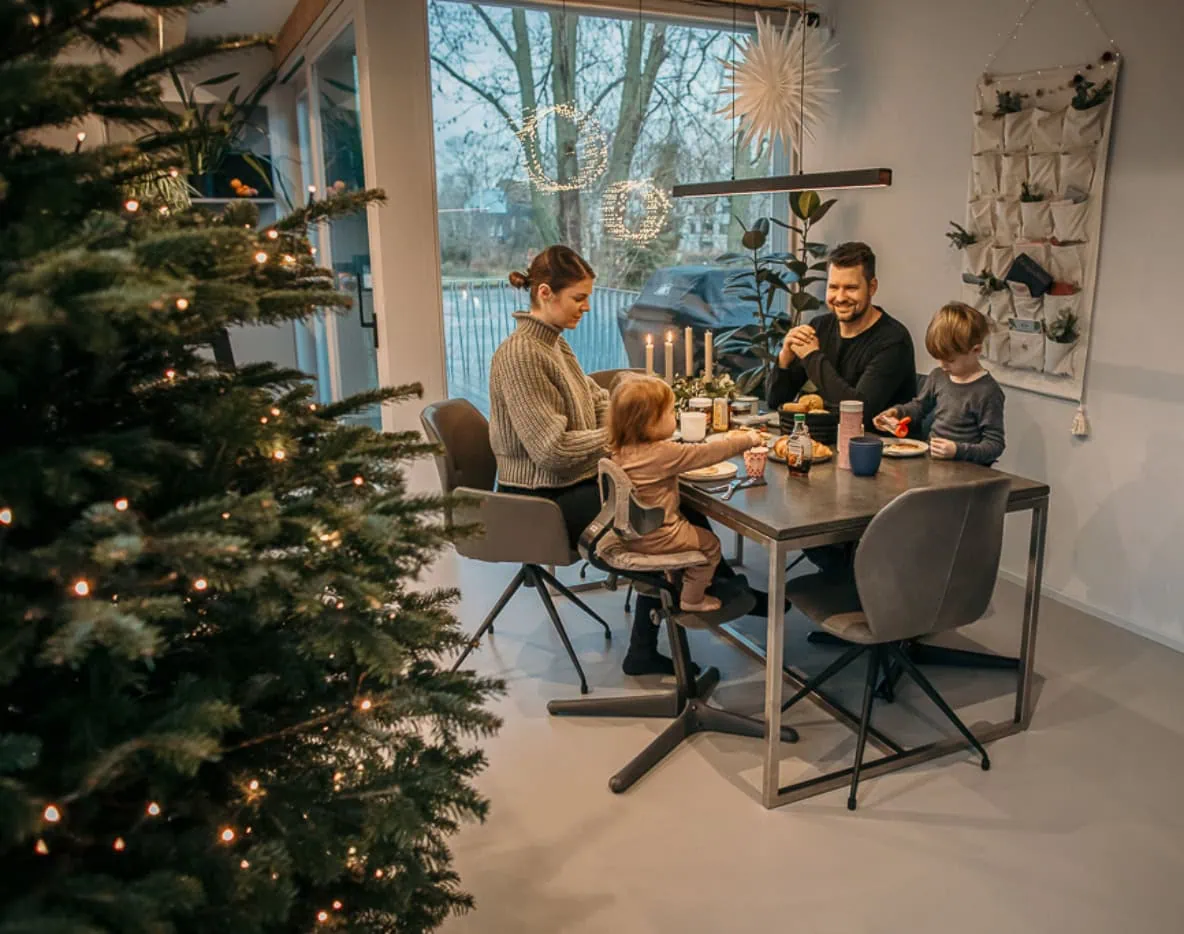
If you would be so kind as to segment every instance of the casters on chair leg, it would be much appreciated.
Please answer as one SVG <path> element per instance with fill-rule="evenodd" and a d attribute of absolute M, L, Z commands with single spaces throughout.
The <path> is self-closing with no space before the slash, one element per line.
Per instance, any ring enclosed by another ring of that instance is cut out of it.
<path fill-rule="evenodd" d="M 855 811 L 857 808 L 857 804 L 856 797 L 852 795 L 848 797 L 847 806 L 848 811 Z"/>
<path fill-rule="evenodd" d="M 981 769 L 984 771 L 989 771 L 991 766 L 989 758 L 985 755 L 983 755 L 981 763 Z"/>

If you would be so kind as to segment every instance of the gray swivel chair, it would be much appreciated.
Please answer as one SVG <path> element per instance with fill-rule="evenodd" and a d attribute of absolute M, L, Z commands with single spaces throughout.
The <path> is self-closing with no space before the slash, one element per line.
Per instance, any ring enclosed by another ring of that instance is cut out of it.
<path fill-rule="evenodd" d="M 623 540 L 635 539 L 660 527 L 665 516 L 661 507 L 644 507 L 634 496 L 632 485 L 624 471 L 607 458 L 599 463 L 603 509 L 580 538 L 579 551 L 594 567 L 630 580 L 640 592 L 661 597 L 656 622 L 666 622 L 677 683 L 673 689 L 632 696 L 549 701 L 548 712 L 559 716 L 638 717 L 673 717 L 673 722 L 639 754 L 608 781 L 612 792 L 623 793 L 692 734 L 708 731 L 760 738 L 765 736 L 764 722 L 707 705 L 707 697 L 720 679 L 719 671 L 711 666 L 695 678 L 685 628 L 710 628 L 748 614 L 755 600 L 742 579 L 732 578 L 728 592 L 715 591 L 724 606 L 710 614 L 682 613 L 678 607 L 678 592 L 665 575 L 708 562 L 699 550 L 665 555 L 643 555 L 626 550 Z M 798 733 L 790 727 L 781 727 L 781 739 L 796 742 Z"/>
<path fill-rule="evenodd" d="M 580 559 L 571 549 L 563 515 L 554 501 L 536 497 L 495 492 L 496 462 L 490 445 L 488 421 L 468 400 L 456 399 L 428 405 L 421 414 L 421 423 L 428 439 L 441 447 L 435 459 L 444 493 L 455 493 L 467 502 L 452 508 L 451 521 L 458 525 L 477 523 L 483 527 L 477 535 L 454 542 L 459 553 L 465 557 L 488 562 L 520 564 L 519 569 L 452 668 L 458 668 L 487 632 L 492 632 L 495 619 L 523 584 L 536 590 L 578 674 L 582 693 L 589 693 L 586 678 L 549 593 L 548 584 L 603 626 L 606 640 L 612 639 L 608 624 L 547 570 L 548 566 L 569 566 Z"/>
<path fill-rule="evenodd" d="M 997 579 L 1010 481 L 1001 477 L 953 487 L 933 487 L 907 490 L 877 514 L 865 532 L 856 551 L 853 575 L 813 574 L 789 581 L 786 591 L 796 607 L 822 629 L 844 640 L 851 647 L 819 674 L 809 679 L 781 708 L 789 708 L 866 653 L 868 668 L 847 808 L 854 809 L 876 683 L 881 671 L 895 664 L 908 674 L 979 754 L 984 771 L 991 765 L 986 751 L 915 664 L 906 648 L 911 640 L 971 624 L 985 614 Z"/>

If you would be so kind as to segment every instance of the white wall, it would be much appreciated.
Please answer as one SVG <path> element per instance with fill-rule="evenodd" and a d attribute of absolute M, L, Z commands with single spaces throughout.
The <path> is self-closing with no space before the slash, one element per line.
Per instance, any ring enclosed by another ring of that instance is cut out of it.
<path fill-rule="evenodd" d="M 1052 494 L 1045 581 L 1049 591 L 1098 615 L 1184 650 L 1184 361 L 1184 315 L 1179 286 L 1184 240 L 1184 121 L 1178 96 L 1184 84 L 1184 4 L 1174 0 L 1092 0 L 1099 18 L 1115 38 L 1125 58 L 1117 95 L 1086 399 L 1093 435 L 1081 443 L 1068 433 L 1075 406 L 1016 390 L 1007 390 L 1007 449 L 1001 469 L 1050 482 Z M 928 319 L 943 302 L 958 296 L 959 260 L 942 235 L 949 220 L 964 220 L 974 86 L 990 54 L 1001 45 L 1027 0 L 833 0 L 827 7 L 837 31 L 840 93 L 818 145 L 806 145 L 805 170 L 885 166 L 895 170 L 892 189 L 843 194 L 820 234 L 829 242 L 855 237 L 872 243 L 880 259 L 881 304 L 911 327 L 923 369 L 930 366 L 921 342 Z M 1107 47 L 1103 36 L 1072 0 L 1043 0 L 993 70 L 1007 72 L 1093 60 Z M 1027 520 L 1010 520 L 1004 569 L 1023 574 L 1027 552 Z"/>

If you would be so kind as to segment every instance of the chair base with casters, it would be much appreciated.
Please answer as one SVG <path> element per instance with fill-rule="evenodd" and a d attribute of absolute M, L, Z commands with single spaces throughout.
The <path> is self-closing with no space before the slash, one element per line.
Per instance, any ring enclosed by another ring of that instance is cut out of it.
<path fill-rule="evenodd" d="M 600 477 L 604 508 L 580 538 L 580 554 L 596 568 L 631 582 L 639 593 L 659 598 L 659 607 L 654 611 L 655 623 L 666 622 L 676 681 L 674 689 L 649 694 L 620 697 L 550 701 L 547 711 L 556 716 L 626 717 L 672 717 L 673 722 L 609 781 L 610 789 L 618 794 L 627 790 L 690 736 L 707 731 L 762 738 L 766 733 L 765 722 L 709 706 L 705 701 L 720 678 L 718 670 L 711 667 L 695 678 L 686 633 L 686 628 L 711 628 L 748 614 L 756 601 L 741 577 L 716 583 L 715 594 L 722 604 L 719 610 L 703 613 L 688 613 L 678 610 L 678 593 L 666 574 L 706 564 L 708 559 L 698 550 L 671 554 L 641 554 L 628 550 L 624 541 L 637 539 L 663 525 L 664 509 L 644 506 L 635 499 L 627 474 L 611 461 L 601 460 Z M 780 736 L 786 741 L 797 741 L 797 732 L 782 726 Z"/>
<path fill-rule="evenodd" d="M 675 671 L 675 688 L 639 695 L 571 700 L 555 700 L 548 703 L 548 712 L 555 716 L 672 718 L 672 722 L 644 749 L 609 780 L 609 787 L 615 794 L 626 791 L 689 737 L 702 731 L 760 738 L 765 736 L 766 724 L 762 721 L 708 705 L 707 699 L 721 678 L 718 669 L 709 666 L 697 678 L 693 675 L 685 622 L 696 628 L 721 624 L 746 614 L 753 606 L 753 596 L 745 592 L 719 595 L 724 606 L 713 614 L 680 614 L 670 593 L 663 588 L 661 617 L 666 621 Z M 639 593 L 657 591 L 658 583 L 634 578 Z M 782 741 L 795 742 L 799 736 L 792 727 L 782 726 Z"/>
<path fill-rule="evenodd" d="M 457 670 L 487 632 L 493 632 L 494 621 L 522 585 L 535 589 L 579 677 L 581 694 L 588 694 L 589 690 L 584 672 L 576 655 L 564 625 L 552 601 L 548 585 L 558 593 L 566 597 L 604 628 L 606 642 L 611 642 L 611 630 L 606 622 L 546 569 L 539 565 L 525 564 L 520 568 L 464 650 L 454 663 L 451 670 Z"/>

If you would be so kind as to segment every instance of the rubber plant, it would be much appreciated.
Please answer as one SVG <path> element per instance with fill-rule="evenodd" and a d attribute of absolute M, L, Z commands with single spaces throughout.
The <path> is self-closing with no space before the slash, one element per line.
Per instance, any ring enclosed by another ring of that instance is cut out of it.
<path fill-rule="evenodd" d="M 737 219 L 745 231 L 741 241 L 747 253 L 726 253 L 716 261 L 729 265 L 744 266 L 731 275 L 725 288 L 726 292 L 752 304 L 754 323 L 725 331 L 716 337 L 719 354 L 732 353 L 755 358 L 760 362 L 734 377 L 740 393 L 747 394 L 764 385 L 774 366 L 780 346 L 788 330 L 800 324 L 804 314 L 822 308 L 822 301 L 809 291 L 811 285 L 825 281 L 827 244 L 810 240 L 811 229 L 825 217 L 838 199 L 823 201 L 815 190 L 789 194 L 789 206 L 795 222 L 791 224 L 774 217 L 760 217 L 749 226 Z M 800 253 L 764 251 L 773 223 L 796 235 L 802 246 Z M 779 295 L 783 297 L 785 312 L 777 308 Z"/>

